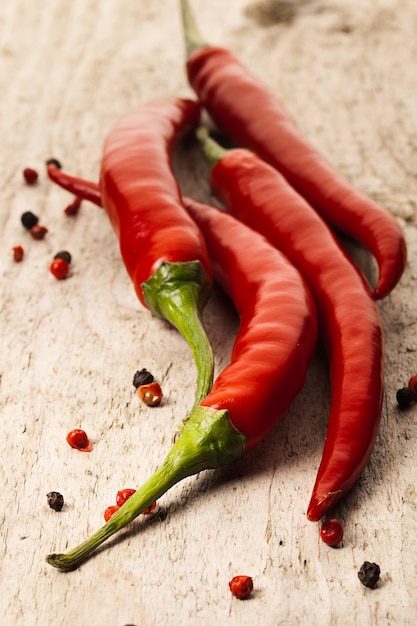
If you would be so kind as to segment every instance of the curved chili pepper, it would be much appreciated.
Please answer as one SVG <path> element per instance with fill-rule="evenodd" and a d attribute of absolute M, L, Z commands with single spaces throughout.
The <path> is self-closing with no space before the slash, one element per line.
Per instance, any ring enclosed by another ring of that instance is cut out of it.
<path fill-rule="evenodd" d="M 406 266 L 406 246 L 403 233 L 398 223 L 391 214 L 351 185 L 348 181 L 335 171 L 323 156 L 302 136 L 295 123 L 278 99 L 245 68 L 229 50 L 208 45 L 200 36 L 187 0 L 181 0 L 187 47 L 187 70 L 189 82 L 203 105 L 219 128 L 239 146 L 251 149 L 279 170 L 296 190 L 302 195 L 333 228 L 348 234 L 358 241 L 374 255 L 379 267 L 378 282 L 373 294 L 378 300 L 390 293 L 400 279 Z"/>
<path fill-rule="evenodd" d="M 209 295 L 212 275 L 204 240 L 198 228 L 182 205 L 180 191 L 171 167 L 171 154 L 176 141 L 182 134 L 195 128 L 199 121 L 200 109 L 195 101 L 183 99 L 159 99 L 140 105 L 123 117 L 109 133 L 104 146 L 99 185 L 64 174 L 53 159 L 48 162 L 48 175 L 59 185 L 81 197 L 103 206 L 119 238 L 121 254 L 126 268 L 141 302 L 155 315 L 165 318 L 179 330 L 191 347 L 198 372 L 196 403 L 205 397 L 211 387 L 213 375 L 213 355 L 200 319 L 201 311 Z"/>
<path fill-rule="evenodd" d="M 204 232 L 216 278 L 233 300 L 240 316 L 240 328 L 235 341 L 230 364 L 220 373 L 207 397 L 192 410 L 179 437 L 157 472 L 125 502 L 104 526 L 78 547 L 65 554 L 52 554 L 46 560 L 52 565 L 66 571 L 74 569 L 102 543 L 132 520 L 177 482 L 205 469 L 216 468 L 238 459 L 248 450 L 255 446 L 283 415 L 304 383 L 307 367 L 315 348 L 317 333 L 316 315 L 314 303 L 303 279 L 290 262 L 261 236 L 225 213 L 187 199 L 185 205 Z"/>
<path fill-rule="evenodd" d="M 224 150 L 209 137 L 204 129 L 197 134 L 212 166 L 210 178 L 212 189 L 233 215 L 265 236 L 291 260 L 307 280 L 316 303 L 320 330 L 327 346 L 332 390 L 331 406 L 322 458 L 307 513 L 308 520 L 319 521 L 336 502 L 348 492 L 359 478 L 369 459 L 374 445 L 381 417 L 383 382 L 383 332 L 377 305 L 364 278 L 347 257 L 331 231 L 313 209 L 288 183 L 280 173 L 252 152 L 244 149 Z"/>

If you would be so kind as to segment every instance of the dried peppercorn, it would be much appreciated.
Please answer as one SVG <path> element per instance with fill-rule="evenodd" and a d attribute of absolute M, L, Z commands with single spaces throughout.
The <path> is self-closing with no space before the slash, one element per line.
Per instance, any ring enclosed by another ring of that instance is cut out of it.
<path fill-rule="evenodd" d="M 82 199 L 81 197 L 76 197 L 73 201 L 73 202 L 68 205 L 64 210 L 65 215 L 72 217 L 77 215 L 79 211 L 81 205 Z"/>
<path fill-rule="evenodd" d="M 24 250 L 22 246 L 19 245 L 12 247 L 13 259 L 16 262 L 21 262 L 24 256 Z"/>
<path fill-rule="evenodd" d="M 143 368 L 141 370 L 137 371 L 136 372 L 133 378 L 133 385 L 136 389 L 137 388 L 142 385 L 150 384 L 154 381 L 154 377 L 147 369 Z"/>
<path fill-rule="evenodd" d="M 143 403 L 149 406 L 158 406 L 162 400 L 163 394 L 162 390 L 159 384 L 160 383 L 154 382 L 144 385 L 142 385 L 137 388 L 137 392 L 140 399 Z"/>
<path fill-rule="evenodd" d="M 36 183 L 38 181 L 38 177 L 39 177 L 38 173 L 35 169 L 28 167 L 23 169 L 23 176 L 25 181 L 28 185 L 32 185 Z"/>
<path fill-rule="evenodd" d="M 324 520 L 320 529 L 320 536 L 323 542 L 327 545 L 334 547 L 338 546 L 342 541 L 344 532 L 343 527 L 339 520 L 335 518 Z"/>
<path fill-rule="evenodd" d="M 413 390 L 408 387 L 403 387 L 397 390 L 396 394 L 396 398 L 398 405 L 400 409 L 404 409 L 409 407 L 414 397 Z"/>
<path fill-rule="evenodd" d="M 51 273 L 56 279 L 61 280 L 67 278 L 69 271 L 69 263 L 65 260 L 61 258 L 58 258 L 53 260 L 49 268 Z"/>
<path fill-rule="evenodd" d="M 248 597 L 252 593 L 253 589 L 253 581 L 251 577 L 244 575 L 239 575 L 232 578 L 229 583 L 229 587 L 231 592 L 236 598 L 240 599 L 244 599 Z"/>
<path fill-rule="evenodd" d="M 56 511 L 61 511 L 63 507 L 64 503 L 64 499 L 62 495 L 58 492 L 54 491 L 52 491 L 47 494 L 47 498 L 48 504 L 50 508 Z"/>
<path fill-rule="evenodd" d="M 361 583 L 366 587 L 371 589 L 375 588 L 380 577 L 380 567 L 375 563 L 365 561 L 358 572 L 358 577 Z"/>
<path fill-rule="evenodd" d="M 153 513 L 156 512 L 157 506 L 157 502 L 155 501 L 147 508 L 143 511 L 144 516 L 145 515 L 148 515 Z"/>
<path fill-rule="evenodd" d="M 37 224 L 36 224 L 30 229 L 30 233 L 34 240 L 39 240 L 43 239 L 48 231 L 48 229 L 44 226 Z"/>
<path fill-rule="evenodd" d="M 107 507 L 104 512 L 104 518 L 107 523 L 109 520 L 117 510 L 119 510 L 120 507 L 116 505 L 112 505 L 108 507 Z"/>
<path fill-rule="evenodd" d="M 81 429 L 72 429 L 68 434 L 66 438 L 67 442 L 71 447 L 81 451 L 92 451 L 92 445 L 85 431 Z"/>
<path fill-rule="evenodd" d="M 38 224 L 39 219 L 37 215 L 30 211 L 25 211 L 21 216 L 21 222 L 24 227 L 28 230 L 31 230 L 34 226 Z"/>
<path fill-rule="evenodd" d="M 414 398 L 417 399 L 417 375 L 414 375 L 409 379 L 408 386 L 412 393 Z"/>
<path fill-rule="evenodd" d="M 65 260 L 68 264 L 70 264 L 72 260 L 72 256 L 71 255 L 68 251 L 64 250 L 62 251 L 60 251 L 54 255 L 53 259 L 61 259 Z"/>
<path fill-rule="evenodd" d="M 134 494 L 136 490 L 135 489 L 125 488 L 126 489 L 119 490 L 117 493 L 116 498 L 116 502 L 117 506 L 121 506 Z"/>

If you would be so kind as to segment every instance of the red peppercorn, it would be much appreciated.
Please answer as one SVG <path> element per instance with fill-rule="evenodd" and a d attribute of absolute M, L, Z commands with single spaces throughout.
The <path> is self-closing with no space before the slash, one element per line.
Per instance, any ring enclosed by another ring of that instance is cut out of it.
<path fill-rule="evenodd" d="M 81 197 L 76 197 L 71 204 L 68 205 L 64 210 L 65 215 L 72 217 L 77 215 L 79 211 L 81 205 L 82 199 Z"/>
<path fill-rule="evenodd" d="M 25 181 L 28 185 L 32 185 L 36 183 L 38 180 L 38 173 L 35 169 L 28 167 L 23 170 L 23 176 Z"/>
<path fill-rule="evenodd" d="M 24 256 L 24 250 L 22 246 L 18 245 L 19 246 L 14 246 L 12 249 L 13 254 L 13 258 L 15 262 L 21 262 Z"/>
<path fill-rule="evenodd" d="M 144 385 L 138 386 L 137 391 L 138 395 L 141 400 L 145 404 L 149 406 L 155 406 L 159 405 L 162 399 L 163 395 L 162 390 L 158 382 L 154 382 Z"/>
<path fill-rule="evenodd" d="M 157 507 L 157 502 L 155 501 L 147 508 L 143 511 L 144 516 L 145 515 L 148 515 L 154 513 Z"/>
<path fill-rule="evenodd" d="M 120 507 L 116 505 L 112 505 L 112 506 L 107 507 L 105 511 L 104 512 L 104 518 L 107 523 L 109 520 Z"/>
<path fill-rule="evenodd" d="M 251 577 L 244 575 L 238 575 L 233 578 L 229 583 L 229 587 L 231 592 L 236 598 L 240 599 L 244 599 L 248 597 L 251 593 L 253 589 L 253 581 Z"/>
<path fill-rule="evenodd" d="M 48 229 L 42 225 L 36 224 L 30 229 L 30 233 L 35 240 L 39 240 L 43 239 L 48 231 Z"/>
<path fill-rule="evenodd" d="M 69 270 L 69 263 L 65 259 L 59 258 L 55 258 L 52 262 L 50 266 L 50 272 L 56 279 L 60 280 L 64 279 L 68 276 Z"/>
<path fill-rule="evenodd" d="M 412 393 L 414 398 L 417 399 L 417 375 L 414 375 L 409 379 L 408 386 Z"/>
<path fill-rule="evenodd" d="M 81 429 L 74 429 L 69 432 L 66 438 L 67 441 L 70 446 L 80 451 L 88 452 L 92 450 L 92 445 L 85 431 Z"/>
<path fill-rule="evenodd" d="M 344 532 L 343 527 L 340 521 L 336 518 L 332 518 L 324 521 L 321 526 L 320 531 L 320 536 L 323 542 L 331 547 L 335 547 L 339 545 L 342 541 Z"/>
<path fill-rule="evenodd" d="M 126 488 L 118 491 L 116 497 L 116 503 L 119 507 L 123 505 L 135 492 L 135 489 Z"/>

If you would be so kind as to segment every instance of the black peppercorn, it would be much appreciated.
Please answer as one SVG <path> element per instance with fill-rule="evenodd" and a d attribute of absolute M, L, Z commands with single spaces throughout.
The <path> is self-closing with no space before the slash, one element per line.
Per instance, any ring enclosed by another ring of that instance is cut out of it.
<path fill-rule="evenodd" d="M 31 230 L 38 223 L 39 219 L 33 212 L 29 211 L 22 213 L 21 219 L 21 223 L 27 230 Z"/>
<path fill-rule="evenodd" d="M 56 511 L 61 511 L 63 507 L 64 503 L 64 499 L 62 495 L 58 492 L 54 491 L 47 493 L 47 500 L 50 507 L 51 508 Z"/>
<path fill-rule="evenodd" d="M 361 567 L 358 573 L 358 577 L 361 583 L 366 587 L 373 589 L 375 588 L 379 579 L 380 575 L 380 567 L 375 563 L 365 561 Z"/>
<path fill-rule="evenodd" d="M 133 385 L 135 388 L 152 383 L 154 379 L 153 375 L 147 370 L 144 368 L 136 372 L 133 379 Z"/>
<path fill-rule="evenodd" d="M 72 259 L 71 255 L 68 251 L 64 250 L 62 251 L 60 251 L 54 255 L 53 259 L 61 259 L 65 260 L 68 264 L 70 264 Z"/>
<path fill-rule="evenodd" d="M 46 165 L 53 165 L 59 169 L 62 169 L 62 164 L 58 160 L 54 158 L 51 158 L 46 161 Z"/>
<path fill-rule="evenodd" d="M 413 399 L 413 394 L 412 390 L 408 387 L 404 387 L 397 390 L 396 394 L 396 398 L 399 408 L 402 409 L 409 407 Z"/>

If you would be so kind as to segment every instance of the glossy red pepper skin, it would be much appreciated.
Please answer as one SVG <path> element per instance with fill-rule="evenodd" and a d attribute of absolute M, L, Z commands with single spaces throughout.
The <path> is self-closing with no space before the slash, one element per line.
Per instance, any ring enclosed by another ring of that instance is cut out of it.
<path fill-rule="evenodd" d="M 127 271 L 132 280 L 139 300 L 156 315 L 165 318 L 180 331 L 192 349 L 198 372 L 196 401 L 202 400 L 211 386 L 213 375 L 213 355 L 201 322 L 201 312 L 210 293 L 212 273 L 203 236 L 182 205 L 180 190 L 172 169 L 171 157 L 175 144 L 183 135 L 196 127 L 200 118 L 200 106 L 190 99 L 165 98 L 142 104 L 123 116 L 108 134 L 104 147 L 98 184 L 67 175 L 61 171 L 57 162 L 52 159 L 47 164 L 48 175 L 58 184 L 80 198 L 87 199 L 104 208 L 119 239 L 121 255 Z"/>
<path fill-rule="evenodd" d="M 139 298 L 144 302 L 141 284 L 149 279 L 163 262 L 187 262 L 199 260 L 210 277 L 211 271 L 202 234 L 182 206 L 178 184 L 173 174 L 170 158 L 175 142 L 182 134 L 193 129 L 200 118 L 200 109 L 196 102 L 183 99 L 161 99 L 142 104 L 122 118 L 109 133 L 104 146 L 99 185 L 103 205 L 119 238 L 122 257 L 127 270 L 133 281 Z"/>
<path fill-rule="evenodd" d="M 317 328 L 314 302 L 300 274 L 287 259 L 258 234 L 228 215 L 213 208 L 184 199 L 187 208 L 203 229 L 214 264 L 217 279 L 230 294 L 238 310 L 241 324 L 232 353 L 231 362 L 217 378 L 207 397 L 189 413 L 181 433 L 162 464 L 146 483 L 134 492 L 105 525 L 80 545 L 64 554 L 52 554 L 47 557 L 48 563 L 64 571 L 73 570 L 100 545 L 150 506 L 173 485 L 185 478 L 203 470 L 216 468 L 241 458 L 245 452 L 257 444 L 285 412 L 293 398 L 302 387 L 308 363 L 316 346 Z"/>
<path fill-rule="evenodd" d="M 187 262 L 199 260 L 210 278 L 212 274 L 204 240 L 200 232 L 183 207 L 178 184 L 172 172 L 171 156 L 176 140 L 197 126 L 200 118 L 200 106 L 192 100 L 176 98 L 164 98 L 142 104 L 123 116 L 107 135 L 103 151 L 99 184 L 66 174 L 52 163 L 48 165 L 48 175 L 57 184 L 78 196 L 104 208 L 119 239 L 122 257 L 126 268 L 133 281 L 138 296 L 144 306 L 148 306 L 143 296 L 142 284 L 148 280 L 163 262 Z"/>
<path fill-rule="evenodd" d="M 291 184 L 318 212 L 335 229 L 346 233 L 358 241 L 374 255 L 379 267 L 379 278 L 374 292 L 375 298 L 382 298 L 389 294 L 401 278 L 406 265 L 406 246 L 403 233 L 396 219 L 387 211 L 354 187 L 328 163 L 326 159 L 304 138 L 291 117 L 273 93 L 250 73 L 229 50 L 221 47 L 206 46 L 191 54 L 187 62 L 188 79 L 198 98 L 219 128 L 239 146 L 251 149 L 279 170 Z"/>
<path fill-rule="evenodd" d="M 244 149 L 237 149 L 228 152 L 211 170 L 211 184 L 214 191 L 233 215 L 264 235 L 291 260 L 307 280 L 316 303 L 320 330 L 326 343 L 328 353 L 332 392 L 331 408 L 322 458 L 306 516 L 312 521 L 319 521 L 335 503 L 348 492 L 360 476 L 370 457 L 376 437 L 381 415 L 383 384 L 383 332 L 377 306 L 366 282 L 344 253 L 331 231 L 312 208 L 288 183 L 282 175 L 256 155 Z"/>
<path fill-rule="evenodd" d="M 288 259 L 265 239 L 225 212 L 195 201 L 189 198 L 183 198 L 184 205 L 204 234 L 216 280 L 231 298 L 240 316 L 240 328 L 234 344 L 230 363 L 217 377 L 209 394 L 200 404 L 218 410 L 227 409 L 233 427 L 245 436 L 245 449 L 249 450 L 258 444 L 285 413 L 304 384 L 307 368 L 315 348 L 317 336 L 317 326 L 315 305 L 304 280 Z"/>

